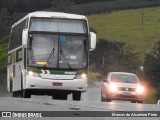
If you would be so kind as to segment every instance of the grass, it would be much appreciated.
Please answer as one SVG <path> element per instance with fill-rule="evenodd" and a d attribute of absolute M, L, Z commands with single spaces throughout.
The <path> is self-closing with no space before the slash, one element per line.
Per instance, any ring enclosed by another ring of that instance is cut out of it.
<path fill-rule="evenodd" d="M 132 9 L 144 7 L 158 6 L 160 5 L 160 1 L 158 0 L 115 0 L 107 1 L 107 0 L 105 1 L 91 2 L 83 4 L 74 5 L 70 6 L 69 7 L 67 11 L 73 13 L 83 14 L 87 15 L 95 13 L 102 13 L 107 11 L 116 10 Z"/>
<path fill-rule="evenodd" d="M 141 58 L 143 61 L 146 51 L 151 51 L 152 47 L 155 42 L 156 41 L 160 40 L 160 15 L 159 17 L 160 11 L 160 7 L 154 7 L 152 8 L 147 8 L 143 9 L 143 26 L 142 23 L 142 9 L 125 10 L 119 11 L 114 11 L 107 13 L 101 14 L 97 14 L 88 16 L 90 26 L 94 28 L 97 32 L 97 37 L 100 38 L 104 38 L 111 41 L 118 41 L 125 42 L 133 47 L 134 47 L 134 52 L 139 52 Z"/>
<path fill-rule="evenodd" d="M 156 98 L 157 92 L 155 88 L 151 87 L 147 87 L 147 88 L 144 99 L 144 103 L 151 104 L 157 104 L 157 99 Z"/>

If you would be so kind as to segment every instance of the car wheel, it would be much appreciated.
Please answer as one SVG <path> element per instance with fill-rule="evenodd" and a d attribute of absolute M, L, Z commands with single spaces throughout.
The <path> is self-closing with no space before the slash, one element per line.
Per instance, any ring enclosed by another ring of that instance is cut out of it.
<path fill-rule="evenodd" d="M 80 101 L 81 97 L 81 91 L 75 91 L 72 93 L 72 97 L 74 101 Z"/>
<path fill-rule="evenodd" d="M 134 100 L 132 100 L 131 103 L 136 103 L 136 101 Z"/>
<path fill-rule="evenodd" d="M 106 102 L 111 102 L 111 99 L 108 98 L 106 94 L 106 98 L 103 97 L 103 94 L 101 90 L 101 101 L 103 102 L 108 101 Z"/>
<path fill-rule="evenodd" d="M 108 94 L 107 92 L 106 96 L 106 100 L 107 102 L 111 102 L 111 99 L 109 98 L 107 94 Z"/>
<path fill-rule="evenodd" d="M 106 100 L 103 96 L 102 90 L 101 92 L 101 102 L 105 102 Z"/>
<path fill-rule="evenodd" d="M 136 101 L 139 103 L 143 103 L 143 101 L 141 99 L 140 101 Z"/>
<path fill-rule="evenodd" d="M 101 94 L 101 102 L 105 102 L 106 100 Z"/>
<path fill-rule="evenodd" d="M 107 102 L 111 102 L 111 99 L 107 99 Z"/>

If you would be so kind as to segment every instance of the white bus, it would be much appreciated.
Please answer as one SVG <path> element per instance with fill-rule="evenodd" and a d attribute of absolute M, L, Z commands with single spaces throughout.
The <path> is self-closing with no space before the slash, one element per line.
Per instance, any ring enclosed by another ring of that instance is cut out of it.
<path fill-rule="evenodd" d="M 8 49 L 8 55 L 7 78 L 7 89 L 11 92 L 13 97 L 18 97 L 29 98 L 33 95 L 51 95 L 53 99 L 62 99 L 67 100 L 68 94 L 72 94 L 74 100 L 81 100 L 81 93 L 87 91 L 87 71 L 89 63 L 89 51 L 95 49 L 96 43 L 96 34 L 92 32 L 89 32 L 89 28 L 87 19 L 85 16 L 72 14 L 53 12 L 40 12 L 36 12 L 30 13 L 23 18 L 17 22 L 12 26 L 11 31 Z"/>

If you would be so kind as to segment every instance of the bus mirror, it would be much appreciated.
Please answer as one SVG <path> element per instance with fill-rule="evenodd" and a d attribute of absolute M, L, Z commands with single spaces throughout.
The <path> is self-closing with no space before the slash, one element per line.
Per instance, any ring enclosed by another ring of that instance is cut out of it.
<path fill-rule="evenodd" d="M 90 50 L 88 51 L 91 51 L 95 49 L 96 47 L 96 34 L 94 32 L 90 32 Z"/>
<path fill-rule="evenodd" d="M 28 36 L 28 29 L 23 29 L 22 40 L 22 44 L 25 46 L 27 46 Z"/>

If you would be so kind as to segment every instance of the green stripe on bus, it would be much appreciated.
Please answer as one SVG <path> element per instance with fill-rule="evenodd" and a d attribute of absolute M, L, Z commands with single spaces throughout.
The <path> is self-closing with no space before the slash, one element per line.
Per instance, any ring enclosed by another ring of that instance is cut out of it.
<path fill-rule="evenodd" d="M 40 69 L 33 67 L 27 67 L 27 71 L 32 71 L 38 73 L 42 73 L 41 69 Z"/>
<path fill-rule="evenodd" d="M 54 74 L 65 75 L 76 75 L 77 72 L 75 71 L 68 71 L 56 70 L 46 70 L 47 71 L 49 71 L 50 74 Z M 32 67 L 27 67 L 28 72 L 29 71 L 32 71 L 38 73 L 44 73 L 41 71 L 45 71 L 44 69 L 43 69 Z"/>

